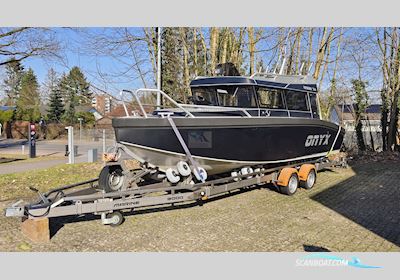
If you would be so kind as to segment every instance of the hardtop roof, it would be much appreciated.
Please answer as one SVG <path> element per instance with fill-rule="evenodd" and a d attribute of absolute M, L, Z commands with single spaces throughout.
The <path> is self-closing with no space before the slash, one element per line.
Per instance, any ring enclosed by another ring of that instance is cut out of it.
<path fill-rule="evenodd" d="M 228 85 L 255 85 L 264 86 L 270 88 L 288 89 L 291 90 L 313 92 L 317 92 L 317 87 L 315 79 L 309 76 L 293 75 L 262 74 L 264 75 L 257 74 L 251 77 L 239 76 L 227 76 L 205 77 L 199 77 L 193 80 L 190 84 L 191 87 L 207 86 Z"/>

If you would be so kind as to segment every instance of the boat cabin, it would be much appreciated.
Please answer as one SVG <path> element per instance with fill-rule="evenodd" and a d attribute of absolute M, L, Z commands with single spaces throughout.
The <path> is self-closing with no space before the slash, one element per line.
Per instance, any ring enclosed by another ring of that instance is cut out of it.
<path fill-rule="evenodd" d="M 218 77 L 198 78 L 192 81 L 190 85 L 192 94 L 191 101 L 194 105 L 206 108 L 225 107 L 233 110 L 225 110 L 223 114 L 242 115 L 244 111 L 253 116 L 299 117 L 306 118 L 319 118 L 319 110 L 317 98 L 317 89 L 315 80 L 307 76 L 287 76 L 272 74 L 266 74 L 249 78 L 237 76 L 227 77 L 228 76 Z M 197 114 L 205 115 L 210 114 L 206 111 Z"/>

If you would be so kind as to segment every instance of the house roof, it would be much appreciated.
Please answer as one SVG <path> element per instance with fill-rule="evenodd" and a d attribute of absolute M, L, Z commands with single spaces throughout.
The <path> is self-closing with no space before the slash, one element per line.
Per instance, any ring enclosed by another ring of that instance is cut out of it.
<path fill-rule="evenodd" d="M 122 104 L 118 104 L 112 109 L 110 113 L 106 114 L 106 116 L 111 117 L 122 117 L 126 116 L 126 113 L 123 105 Z M 129 114 L 130 113 L 133 111 L 133 107 L 131 105 L 127 104 L 126 103 L 126 107 Z"/>
<path fill-rule="evenodd" d="M 354 120 L 355 112 L 357 108 L 357 104 L 339 104 L 334 106 L 334 108 L 339 116 L 340 119 L 347 120 Z M 365 113 L 365 117 L 371 120 L 379 120 L 381 116 L 381 104 L 371 104 L 366 108 Z"/>

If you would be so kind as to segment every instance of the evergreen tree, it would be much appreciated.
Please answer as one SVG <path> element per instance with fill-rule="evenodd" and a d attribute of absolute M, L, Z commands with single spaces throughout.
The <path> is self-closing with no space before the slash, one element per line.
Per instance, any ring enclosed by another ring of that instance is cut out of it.
<path fill-rule="evenodd" d="M 21 89 L 21 80 L 24 73 L 24 69 L 20 62 L 19 61 L 15 61 L 5 65 L 6 74 L 5 72 L 6 77 L 3 83 L 4 91 L 6 95 L 6 99 L 5 104 L 7 105 L 11 105 L 11 106 L 15 105 Z"/>
<path fill-rule="evenodd" d="M 86 79 L 80 68 L 75 66 L 70 71 L 68 77 L 69 82 L 70 90 L 75 92 L 76 97 L 79 104 L 88 104 L 90 103 L 92 98 L 92 94 L 89 88 L 90 88 L 90 84 Z"/>
<path fill-rule="evenodd" d="M 57 86 L 59 81 L 59 79 L 58 75 L 54 69 L 52 68 L 51 67 L 48 71 L 46 79 L 43 84 L 41 90 L 41 101 L 45 104 L 47 104 L 50 98 L 51 93 L 52 93 Z"/>
<path fill-rule="evenodd" d="M 48 112 L 47 116 L 49 120 L 49 121 L 60 122 L 61 118 L 65 111 L 63 101 L 62 91 L 60 89 L 57 83 L 58 82 L 56 74 L 54 70 L 50 68 L 48 76 L 48 83 L 47 83 L 49 95 L 49 101 L 48 103 L 49 107 L 47 111 Z"/>
<path fill-rule="evenodd" d="M 68 124 L 73 124 L 76 122 L 75 115 L 75 105 L 78 103 L 75 91 L 71 89 L 69 77 L 65 74 L 64 73 L 59 81 L 57 88 L 60 94 L 60 96 L 64 104 L 64 113 L 62 117 L 64 121 Z"/>
<path fill-rule="evenodd" d="M 92 98 L 92 94 L 90 90 L 90 84 L 82 72 L 79 67 L 73 67 L 67 75 L 64 74 L 60 80 L 59 85 L 59 90 L 64 102 L 65 106 L 65 112 L 63 118 L 68 124 L 72 124 L 76 123 L 76 112 L 75 108 L 79 105 L 89 104 Z"/>
<path fill-rule="evenodd" d="M 20 120 L 33 121 L 38 121 L 40 118 L 40 98 L 39 85 L 36 77 L 32 69 L 31 68 L 22 76 L 21 81 L 21 87 L 20 91 L 19 96 L 16 102 L 16 119 Z"/>

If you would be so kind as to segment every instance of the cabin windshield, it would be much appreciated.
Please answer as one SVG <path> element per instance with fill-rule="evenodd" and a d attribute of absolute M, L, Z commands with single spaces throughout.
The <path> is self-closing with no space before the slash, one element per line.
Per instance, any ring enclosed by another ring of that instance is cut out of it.
<path fill-rule="evenodd" d="M 197 88 L 192 88 L 192 99 L 194 104 L 199 105 L 205 105 L 218 106 L 218 103 L 216 93 L 214 88 L 210 87 L 195 87 Z"/>
<path fill-rule="evenodd" d="M 193 102 L 198 105 L 206 105 L 219 106 L 230 107 L 253 108 L 257 108 L 257 102 L 253 86 L 218 86 L 196 87 L 192 89 Z"/>

